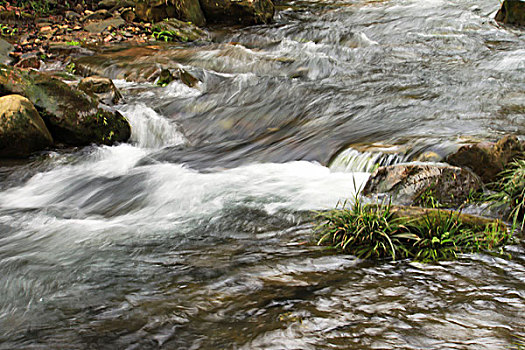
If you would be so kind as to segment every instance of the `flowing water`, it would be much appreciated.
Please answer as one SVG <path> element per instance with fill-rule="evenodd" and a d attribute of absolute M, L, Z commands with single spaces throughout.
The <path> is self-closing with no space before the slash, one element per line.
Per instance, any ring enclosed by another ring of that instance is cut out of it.
<path fill-rule="evenodd" d="M 376 165 L 412 160 L 426 153 L 441 158 L 464 141 L 494 139 L 507 132 L 525 136 L 525 31 L 499 26 L 491 19 L 500 2 L 491 0 L 471 1 L 351 1 L 335 0 L 283 2 L 272 25 L 212 30 L 213 43 L 195 45 L 159 45 L 138 49 L 110 48 L 98 62 L 104 73 L 115 79 L 127 102 L 117 107 L 129 120 L 133 129 L 132 142 L 111 147 L 94 147 L 46 153 L 29 161 L 0 166 L 0 349 L 508 349 L 525 336 L 525 250 L 522 244 L 507 247 L 511 260 L 484 254 L 465 255 L 457 261 L 424 265 L 409 262 L 373 263 L 327 252 L 314 244 L 310 211 L 334 207 L 339 200 L 350 199 Z M 163 88 L 118 80 L 126 69 L 125 59 L 143 62 L 146 56 L 155 64 L 178 64 L 202 81 L 193 89 L 176 81 Z"/>

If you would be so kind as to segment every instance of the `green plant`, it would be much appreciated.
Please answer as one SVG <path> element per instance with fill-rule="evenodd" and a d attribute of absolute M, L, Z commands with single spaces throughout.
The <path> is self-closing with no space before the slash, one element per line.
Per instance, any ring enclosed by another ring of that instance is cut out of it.
<path fill-rule="evenodd" d="M 499 223 L 482 226 L 462 221 L 460 213 L 442 210 L 428 211 L 424 215 L 410 218 L 397 215 L 390 204 L 373 205 L 364 203 L 356 196 L 351 207 L 347 208 L 345 203 L 339 208 L 327 211 L 317 212 L 316 218 L 318 224 L 315 230 L 320 236 L 318 244 L 326 244 L 332 247 L 354 255 L 360 258 L 389 258 L 393 260 L 409 258 L 420 261 L 431 261 L 456 258 L 458 254 L 477 252 L 481 250 L 491 251 L 495 248 L 504 246 L 511 238 L 505 227 Z"/>
<path fill-rule="evenodd" d="M 428 188 L 423 191 L 415 201 L 416 205 L 428 208 L 439 208 L 444 207 L 435 196 L 434 190 L 434 186 L 429 186 Z"/>
<path fill-rule="evenodd" d="M 72 46 L 80 46 L 80 42 L 76 41 L 70 41 L 65 43 L 67 44 L 65 45 Z"/>
<path fill-rule="evenodd" d="M 37 14 L 43 15 L 47 15 L 51 12 L 52 4 L 49 0 L 29 0 L 27 3 L 27 7 L 34 10 Z"/>
<path fill-rule="evenodd" d="M 336 209 L 317 213 L 316 219 L 321 222 L 315 229 L 322 234 L 317 244 L 329 243 L 332 247 L 337 248 L 355 255 L 359 258 L 368 258 L 373 257 L 378 258 L 391 257 L 394 261 L 401 246 L 398 241 L 400 235 L 405 235 L 406 231 L 403 226 L 401 221 L 393 218 L 389 205 L 374 206 L 362 203 L 356 195 L 354 204 L 348 210 L 345 202 L 340 209 Z"/>
<path fill-rule="evenodd" d="M 439 210 L 436 212 L 430 212 L 416 220 L 412 220 L 407 226 L 411 232 L 418 237 L 413 247 L 413 252 L 415 260 L 428 261 L 436 260 L 455 259 L 459 253 L 470 253 L 484 250 L 491 251 L 495 248 L 504 246 L 511 237 L 507 230 L 498 223 L 494 223 L 483 226 L 477 226 L 463 222 L 460 217 L 460 213 L 451 211 L 449 212 Z"/>
<path fill-rule="evenodd" d="M 0 24 L 0 35 L 5 36 L 12 36 L 16 34 L 18 30 L 17 28 L 12 28 L 7 25 L 3 24 Z"/>
<path fill-rule="evenodd" d="M 525 160 L 517 160 L 510 163 L 506 170 L 501 173 L 500 180 L 495 183 L 494 186 L 496 192 L 488 196 L 487 199 L 493 201 L 492 207 L 503 209 L 508 211 L 507 218 L 512 222 L 514 230 L 518 228 L 523 231 L 525 227 Z"/>
<path fill-rule="evenodd" d="M 66 67 L 66 71 L 71 74 L 75 74 L 76 70 L 76 66 L 74 62 L 69 63 Z"/>
<path fill-rule="evenodd" d="M 516 346 L 511 348 L 513 349 L 516 350 L 525 350 L 525 337 L 519 336 L 515 336 L 516 340 L 513 342 L 513 346 L 514 345 Z"/>
<path fill-rule="evenodd" d="M 187 37 L 183 35 L 177 30 L 162 30 L 158 28 L 154 28 L 152 35 L 157 40 L 168 42 L 171 41 L 179 40 L 184 42 L 188 41 L 188 37 Z"/>

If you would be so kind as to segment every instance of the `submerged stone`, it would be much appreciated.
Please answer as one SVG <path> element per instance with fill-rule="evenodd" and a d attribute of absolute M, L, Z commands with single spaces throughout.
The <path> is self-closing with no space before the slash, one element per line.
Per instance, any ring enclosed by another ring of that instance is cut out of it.
<path fill-rule="evenodd" d="M 33 152 L 42 150 L 53 144 L 53 139 L 41 117 L 31 102 L 25 97 L 18 95 L 9 95 L 0 97 L 0 157 L 27 157 Z"/>

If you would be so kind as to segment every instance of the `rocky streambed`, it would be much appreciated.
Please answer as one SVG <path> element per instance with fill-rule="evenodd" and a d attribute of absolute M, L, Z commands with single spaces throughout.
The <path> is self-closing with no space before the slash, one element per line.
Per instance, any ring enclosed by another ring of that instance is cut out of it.
<path fill-rule="evenodd" d="M 366 187 L 373 197 L 386 192 L 405 204 L 423 204 L 431 189 L 434 199 L 447 206 L 461 205 L 473 189 L 484 189 L 502 168 L 523 152 L 525 93 L 523 89 L 523 29 L 494 21 L 500 2 L 489 0 L 470 2 L 385 1 L 280 2 L 271 23 L 258 22 L 255 26 L 209 25 L 203 28 L 185 32 L 188 21 L 162 21 L 177 40 L 169 41 L 138 20 L 125 21 L 123 8 L 116 10 L 126 23 L 94 35 L 93 47 L 76 36 L 75 20 L 47 21 L 52 33 L 47 49 L 30 36 L 16 46 L 13 64 L 23 62 L 22 54 L 40 52 L 38 70 L 2 65 L 0 83 L 6 111 L 24 112 L 35 147 L 0 162 L 0 348 L 71 348 L 214 349 L 221 348 L 274 349 L 373 348 L 416 349 L 505 349 L 516 347 L 525 335 L 524 311 L 525 255 L 522 239 L 503 248 L 509 257 L 481 252 L 461 255 L 457 260 L 423 264 L 408 260 L 373 262 L 330 251 L 316 245 L 311 212 L 330 208 L 354 196 L 356 189 Z M 481 206 L 464 206 L 464 213 L 502 216 Z M 9 141 L 1 149 L 23 149 Z M 206 39 L 185 40 L 192 32 Z M 80 8 L 74 12 L 83 17 L 92 15 Z M 110 18 L 84 20 L 98 24 Z M 172 10 L 159 4 L 161 14 Z"/>

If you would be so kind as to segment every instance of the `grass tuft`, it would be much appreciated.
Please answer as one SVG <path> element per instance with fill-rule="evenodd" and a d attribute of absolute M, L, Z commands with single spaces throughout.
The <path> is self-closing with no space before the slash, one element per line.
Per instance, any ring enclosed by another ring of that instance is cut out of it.
<path fill-rule="evenodd" d="M 510 163 L 506 170 L 503 171 L 499 180 L 494 185 L 496 192 L 488 196 L 488 200 L 493 201 L 492 207 L 503 209 L 508 212 L 507 219 L 513 223 L 513 229 L 518 229 L 523 232 L 525 227 L 525 160 L 517 160 Z"/>
<path fill-rule="evenodd" d="M 499 247 L 502 254 L 502 248 L 512 237 L 503 226 L 496 223 L 481 226 L 463 222 L 460 213 L 440 210 L 428 212 L 421 216 L 409 218 L 397 215 L 390 204 L 375 205 L 362 203 L 359 198 L 355 198 L 355 202 L 348 208 L 345 203 L 339 208 L 327 211 L 317 212 L 316 218 L 318 223 L 316 231 L 319 236 L 318 244 L 327 245 L 339 250 L 363 259 L 413 259 L 422 262 L 452 259 L 457 258 L 458 254 L 471 253 L 481 251 L 493 251 Z"/>

